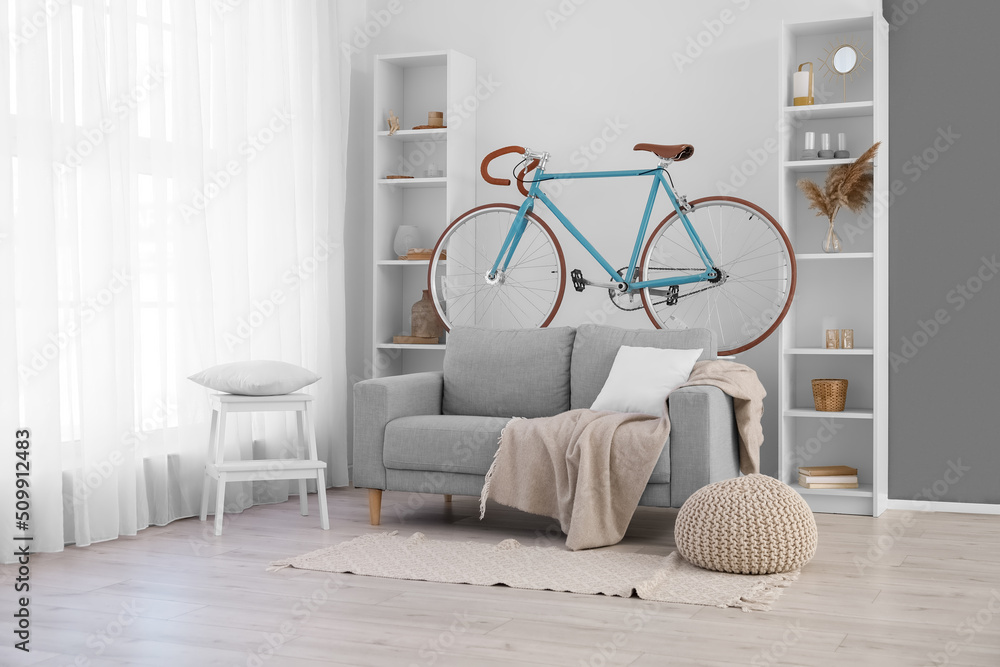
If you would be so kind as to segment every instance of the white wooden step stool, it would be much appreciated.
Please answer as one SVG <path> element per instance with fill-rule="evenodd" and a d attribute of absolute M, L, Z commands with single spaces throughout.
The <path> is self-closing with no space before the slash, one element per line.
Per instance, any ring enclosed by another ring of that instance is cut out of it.
<path fill-rule="evenodd" d="M 308 516 L 307 480 L 316 479 L 321 525 L 324 530 L 330 529 L 325 489 L 325 462 L 318 460 L 315 432 L 311 409 L 312 396 L 303 392 L 273 396 L 250 396 L 227 394 L 212 394 L 209 398 L 213 410 L 211 424 L 200 517 L 203 522 L 207 517 L 211 479 L 217 479 L 217 487 L 214 529 L 217 536 L 222 534 L 224 509 L 225 483 L 232 481 L 262 481 L 299 479 L 300 514 Z M 296 411 L 299 459 L 265 459 L 225 462 L 225 438 L 226 418 L 229 413 L 270 411 Z"/>

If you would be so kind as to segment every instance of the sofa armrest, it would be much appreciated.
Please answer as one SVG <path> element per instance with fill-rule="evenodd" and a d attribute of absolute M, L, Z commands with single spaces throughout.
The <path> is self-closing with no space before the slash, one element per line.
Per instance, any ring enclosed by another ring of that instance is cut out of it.
<path fill-rule="evenodd" d="M 739 476 L 739 443 L 732 398 L 715 386 L 692 386 L 679 389 L 669 395 L 668 408 L 671 425 L 669 441 L 670 455 L 670 484 L 671 506 L 678 507 L 698 489 L 710 483 Z"/>
<path fill-rule="evenodd" d="M 354 385 L 354 423 L 353 466 L 354 486 L 362 488 L 385 489 L 386 481 L 383 453 L 385 427 L 391 421 L 400 417 L 422 415 L 441 415 L 443 383 L 443 372 L 426 372 L 361 381 Z"/>

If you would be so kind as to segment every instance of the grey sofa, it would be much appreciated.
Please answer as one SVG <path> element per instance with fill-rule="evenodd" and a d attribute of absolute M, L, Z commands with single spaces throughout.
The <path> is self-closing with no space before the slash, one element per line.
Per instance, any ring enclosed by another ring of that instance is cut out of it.
<path fill-rule="evenodd" d="M 380 524 L 382 490 L 443 494 L 447 501 L 452 494 L 478 496 L 496 451 L 501 430 L 511 417 L 544 417 L 579 408 L 589 408 L 604 385 L 620 346 L 688 349 L 703 347 L 702 359 L 714 359 L 717 349 L 712 332 L 701 328 L 682 331 L 630 330 L 589 324 L 573 327 L 502 331 L 456 327 L 449 335 L 443 370 L 361 381 L 354 386 L 354 487 L 368 488 L 371 524 Z M 667 401 L 672 430 L 639 503 L 646 506 L 678 507 L 697 489 L 709 483 L 738 475 L 738 444 L 732 399 L 713 386 L 679 388 Z"/>

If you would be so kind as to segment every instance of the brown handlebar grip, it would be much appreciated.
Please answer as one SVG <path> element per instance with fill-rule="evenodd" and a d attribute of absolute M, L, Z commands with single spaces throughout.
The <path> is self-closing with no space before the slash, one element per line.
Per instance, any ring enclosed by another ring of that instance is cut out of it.
<path fill-rule="evenodd" d="M 528 190 L 524 187 L 524 183 L 523 179 L 525 175 L 536 168 L 540 163 L 539 159 L 534 159 L 517 174 L 517 185 L 518 189 L 524 196 L 528 196 L 529 194 Z"/>
<path fill-rule="evenodd" d="M 483 160 L 481 164 L 481 175 L 486 182 L 494 185 L 507 186 L 511 183 L 509 179 L 500 179 L 490 176 L 488 172 L 488 168 L 491 161 L 503 155 L 511 153 L 524 153 L 525 149 L 520 146 L 511 145 L 496 150 L 488 154 Z"/>

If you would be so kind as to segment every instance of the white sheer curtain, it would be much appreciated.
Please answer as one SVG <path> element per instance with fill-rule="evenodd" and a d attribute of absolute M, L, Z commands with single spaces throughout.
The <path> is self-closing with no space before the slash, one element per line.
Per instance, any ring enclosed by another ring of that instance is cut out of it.
<path fill-rule="evenodd" d="M 338 47 L 338 4 L 320 0 L 0 0 L 0 34 L 8 38 L 0 53 L 0 451 L 8 452 L 0 466 L 2 545 L 24 532 L 14 523 L 14 431 L 30 429 L 30 533 L 33 551 L 59 551 L 65 543 L 87 545 L 198 513 L 209 418 L 205 391 L 184 378 L 209 365 L 243 359 L 278 359 L 308 367 L 324 378 L 308 390 L 316 396 L 317 436 L 331 486 L 346 485 L 343 239 L 347 126 L 350 65 Z M 229 450 L 246 458 L 279 456 L 294 438 L 294 425 L 281 415 L 240 419 L 230 433 Z M 227 508 L 235 512 L 255 503 L 287 500 L 288 482 L 228 488 Z"/>

